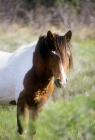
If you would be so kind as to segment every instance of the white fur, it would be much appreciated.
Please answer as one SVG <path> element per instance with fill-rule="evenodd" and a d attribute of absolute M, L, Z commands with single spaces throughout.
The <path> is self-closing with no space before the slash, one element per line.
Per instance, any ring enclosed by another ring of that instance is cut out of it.
<path fill-rule="evenodd" d="M 16 100 L 17 103 L 17 101 L 20 93 L 23 89 L 23 80 L 25 75 L 32 66 L 33 65 L 32 63 L 33 53 L 35 49 L 36 43 L 32 43 L 34 44 L 31 44 L 27 46 L 19 48 L 18 50 L 12 53 L 4 52 L 0 51 L 0 104 L 5 105 L 9 105 L 9 102 L 13 100 Z"/>
<path fill-rule="evenodd" d="M 52 51 L 53 54 L 58 55 L 56 51 Z"/>
<path fill-rule="evenodd" d="M 62 80 L 61 78 L 62 82 L 61 82 L 64 87 L 66 86 L 67 80 L 66 74 L 64 70 L 64 68 L 65 67 L 61 66 L 61 70 Z"/>

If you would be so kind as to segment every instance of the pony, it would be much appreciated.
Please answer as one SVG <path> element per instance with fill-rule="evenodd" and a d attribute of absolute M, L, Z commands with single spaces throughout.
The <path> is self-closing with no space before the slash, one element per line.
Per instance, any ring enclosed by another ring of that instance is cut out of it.
<path fill-rule="evenodd" d="M 35 48 L 35 50 L 33 54 L 33 66 L 31 62 L 31 67 L 30 69 L 25 75 L 23 82 L 23 89 L 24 90 L 20 91 L 17 102 L 17 122 L 18 128 L 17 132 L 24 138 L 26 137 L 29 124 L 31 121 L 35 122 L 39 115 L 39 114 L 43 109 L 44 105 L 50 97 L 52 95 L 54 88 L 54 83 L 59 88 L 65 87 L 67 82 L 66 72 L 71 68 L 73 63 L 72 59 L 72 55 L 71 51 L 70 42 L 72 36 L 72 32 L 70 30 L 63 36 L 59 35 L 50 31 L 47 32 L 47 35 L 40 36 Z M 35 128 L 33 125 L 33 130 L 29 128 L 31 138 L 32 140 L 36 132 Z"/>
<path fill-rule="evenodd" d="M 16 105 L 18 98 L 19 94 L 23 89 L 23 80 L 25 75 L 30 68 L 31 68 L 32 64 L 32 60 L 34 49 L 35 51 L 36 42 L 35 42 L 31 44 L 28 44 L 30 45 L 20 47 L 19 49 L 12 53 L 0 51 L 0 105 Z"/>

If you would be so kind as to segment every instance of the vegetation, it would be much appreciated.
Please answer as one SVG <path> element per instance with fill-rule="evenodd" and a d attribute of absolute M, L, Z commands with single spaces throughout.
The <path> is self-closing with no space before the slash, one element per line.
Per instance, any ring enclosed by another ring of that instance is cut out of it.
<path fill-rule="evenodd" d="M 62 27 L 62 29 L 65 29 L 70 28 L 74 30 L 78 30 L 80 33 L 79 27 L 80 27 L 84 28 L 84 24 L 88 30 L 89 28 L 90 36 L 91 38 L 93 32 L 94 36 L 95 39 L 95 29 L 94 31 L 95 23 L 95 1 L 93 0 L 47 0 L 49 1 L 45 0 L 15 0 L 17 1 L 9 0 L 0 0 L 0 23 L 3 23 L 3 26 L 9 25 L 12 23 L 16 23 L 22 26 L 29 26 L 36 29 L 42 28 L 46 28 L 49 26 L 54 25 L 52 26 L 57 26 L 57 28 Z"/>

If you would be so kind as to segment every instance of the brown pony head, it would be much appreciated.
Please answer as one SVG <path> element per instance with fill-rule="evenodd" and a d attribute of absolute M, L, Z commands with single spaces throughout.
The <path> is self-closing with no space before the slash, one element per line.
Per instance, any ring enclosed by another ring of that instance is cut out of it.
<path fill-rule="evenodd" d="M 72 36 L 72 32 L 70 30 L 63 36 L 61 36 L 57 34 L 53 33 L 50 31 L 48 31 L 46 36 L 42 36 L 40 37 L 37 45 L 36 48 L 35 52 L 37 52 L 37 50 L 39 50 L 39 55 L 42 57 L 38 57 L 37 61 L 36 62 L 36 67 L 38 71 L 40 74 L 46 72 L 47 72 L 51 75 L 55 77 L 55 85 L 58 87 L 62 87 L 66 85 L 67 81 L 66 72 L 71 68 L 73 63 L 72 60 L 72 55 L 70 45 L 70 41 Z M 38 47 L 39 49 L 37 49 Z"/>

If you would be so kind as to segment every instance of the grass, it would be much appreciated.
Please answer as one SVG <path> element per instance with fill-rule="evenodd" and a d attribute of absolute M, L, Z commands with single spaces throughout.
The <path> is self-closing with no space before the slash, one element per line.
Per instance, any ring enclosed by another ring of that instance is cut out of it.
<path fill-rule="evenodd" d="M 40 122 L 38 123 L 37 132 L 37 140 L 42 140 L 40 139 L 46 140 L 44 139 L 51 140 L 84 140 L 88 139 L 90 140 L 94 139 L 95 135 L 94 131 L 95 129 L 95 121 L 93 120 L 95 116 L 95 109 L 94 105 L 95 99 L 95 95 L 92 100 L 92 97 L 82 96 L 84 95 L 79 95 L 75 100 L 71 101 L 65 101 L 65 102 L 61 100 L 60 103 L 58 101 L 50 104 L 50 108 L 46 109 L 45 110 L 41 115 L 40 118 Z M 46 115 L 50 114 L 49 115 L 49 116 Z"/>
<path fill-rule="evenodd" d="M 94 134 L 95 128 L 95 95 L 88 96 L 82 95 L 78 95 L 76 98 L 71 101 L 67 100 L 60 100 L 55 102 L 51 102 L 48 107 L 47 107 L 44 109 L 36 123 L 37 132 L 36 139 L 37 140 L 80 140 L 94 140 L 95 136 L 95 132 Z M 0 120 L 0 139 L 3 140 L 16 140 L 14 134 L 15 136 L 16 126 L 16 109 L 13 107 L 1 107 L 0 110 L 3 110 L 1 111 Z"/>
<path fill-rule="evenodd" d="M 55 87 L 55 92 L 53 96 L 54 101 L 52 101 L 48 104 L 46 106 L 40 116 L 36 124 L 37 129 L 37 133 L 36 140 L 94 140 L 95 138 L 95 94 L 94 96 L 95 88 L 95 40 L 89 40 L 91 39 L 85 40 L 74 40 L 74 38 L 72 44 L 72 48 L 74 63 L 74 68 L 68 74 L 68 80 L 69 78 L 68 86 L 64 89 L 56 89 Z M 20 29 L 15 32 L 14 31 L 9 33 L 9 31 L 5 33 L 4 32 L 0 32 L 0 50 L 9 51 L 13 52 L 12 51 L 16 49 L 21 45 L 25 43 L 29 43 L 34 41 L 33 40 L 37 39 L 37 35 L 35 32 L 31 37 L 32 31 L 33 30 L 27 30 L 25 27 L 24 30 Z M 0 140 L 16 140 L 15 136 L 16 130 L 16 107 L 12 107 L 0 106 Z"/>
<path fill-rule="evenodd" d="M 11 140 L 12 134 L 13 136 L 16 130 L 16 115 L 15 111 L 16 113 L 16 108 L 12 107 L 0 106 L 0 140 Z"/>

